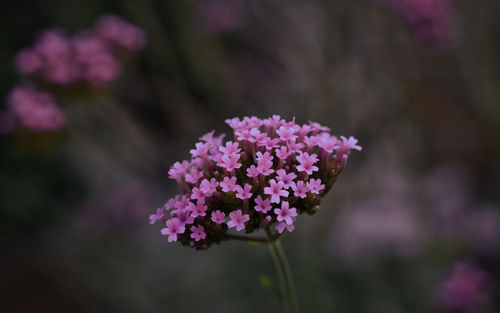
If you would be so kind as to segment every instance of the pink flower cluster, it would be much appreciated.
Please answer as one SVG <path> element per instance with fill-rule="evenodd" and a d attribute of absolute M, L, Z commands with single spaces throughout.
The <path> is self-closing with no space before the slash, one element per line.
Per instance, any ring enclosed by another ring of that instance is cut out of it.
<path fill-rule="evenodd" d="M 389 6 L 403 18 L 409 27 L 416 45 L 422 50 L 426 52 L 432 52 L 444 49 L 449 46 L 455 34 L 455 21 L 453 16 L 454 12 L 452 0 L 377 0 L 385 5 Z"/>
<path fill-rule="evenodd" d="M 313 122 L 302 125 L 296 124 L 294 120 L 288 122 L 274 114 L 271 118 L 261 119 L 255 117 L 233 118 L 225 121 L 233 130 L 233 140 L 223 142 L 225 134 L 215 137 L 213 131 L 204 135 L 190 152 L 192 159 L 174 163 L 168 172 L 170 178 L 176 180 L 183 194 L 172 198 L 154 214 L 149 217 L 152 224 L 158 221 L 167 226 L 160 231 L 167 236 L 169 241 L 179 241 L 183 244 L 203 249 L 228 238 L 225 234 L 231 228 L 249 233 L 261 228 L 268 229 L 273 228 L 281 234 L 284 230 L 293 231 L 296 217 L 303 213 L 313 214 L 317 211 L 320 199 L 332 186 L 344 168 L 351 149 L 361 150 L 356 139 L 332 136 L 328 128 Z"/>
<path fill-rule="evenodd" d="M 39 90 L 32 85 L 25 84 L 18 86 L 10 92 L 7 102 L 8 102 L 8 113 L 2 113 L 4 114 L 12 116 L 26 128 L 36 131 L 54 131 L 63 127 L 66 121 L 66 117 L 57 104 L 53 96 L 49 93 Z M 11 129 L 14 128 L 12 124 Z"/>
<path fill-rule="evenodd" d="M 109 83 L 117 78 L 121 71 L 121 65 L 115 53 L 116 48 L 120 47 L 132 51 L 139 51 L 145 46 L 146 40 L 145 32 L 116 15 L 105 15 L 100 17 L 92 29 L 84 30 L 71 37 L 62 29 L 49 29 L 41 32 L 32 47 L 25 48 L 16 55 L 15 64 L 19 73 L 23 75 L 38 75 L 48 82 L 58 85 L 66 85 L 82 81 L 86 82 L 93 86 L 100 86 Z"/>
<path fill-rule="evenodd" d="M 103 15 L 97 21 L 92 29 L 84 30 L 70 37 L 61 29 L 49 29 L 40 33 L 32 47 L 26 48 L 19 52 L 15 58 L 15 66 L 21 75 L 28 76 L 43 80 L 53 85 L 68 85 L 83 81 L 93 87 L 107 85 L 119 77 L 122 66 L 117 55 L 118 49 L 136 51 L 143 49 L 146 43 L 146 35 L 141 29 L 117 16 L 111 15 Z M 6 112 L 0 111 L 0 134 L 7 134 L 15 128 L 16 122 L 20 122 L 24 127 L 34 131 L 54 131 L 60 128 L 65 124 L 66 118 L 51 94 L 39 90 L 31 84 L 22 83 L 13 89 L 7 99 L 8 105 Z"/>

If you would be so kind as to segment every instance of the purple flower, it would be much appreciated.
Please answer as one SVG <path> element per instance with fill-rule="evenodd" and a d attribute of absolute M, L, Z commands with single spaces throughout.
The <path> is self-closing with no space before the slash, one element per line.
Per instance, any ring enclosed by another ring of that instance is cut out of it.
<path fill-rule="evenodd" d="M 227 192 L 236 191 L 236 184 L 237 178 L 235 177 L 228 177 L 226 176 L 220 184 L 221 187 L 223 192 Z"/>
<path fill-rule="evenodd" d="M 303 180 L 299 180 L 298 182 L 292 184 L 291 187 L 296 197 L 305 198 L 307 197 L 306 193 L 310 190 L 309 189 L 306 185 L 305 187 Z"/>
<path fill-rule="evenodd" d="M 168 240 L 169 242 L 173 241 L 177 241 L 177 235 L 185 232 L 185 226 L 180 222 L 178 218 L 172 218 L 166 222 L 166 228 L 161 229 L 161 234 L 164 235 L 169 235 Z"/>
<path fill-rule="evenodd" d="M 310 179 L 309 182 L 306 183 L 307 187 L 311 193 L 317 194 L 321 193 L 319 192 L 325 188 L 320 179 Z"/>
<path fill-rule="evenodd" d="M 227 223 L 228 227 L 236 227 L 236 230 L 239 231 L 245 229 L 245 225 L 244 223 L 249 221 L 250 219 L 248 214 L 242 214 L 242 210 L 237 210 L 232 212 L 231 211 L 230 216 L 231 220 Z"/>
<path fill-rule="evenodd" d="M 289 208 L 289 204 L 286 200 L 281 203 L 281 209 L 278 208 L 274 209 L 274 212 L 277 216 L 277 220 L 280 222 L 284 221 L 288 225 L 292 224 L 293 223 L 292 218 L 297 217 L 296 208 Z"/>
<path fill-rule="evenodd" d="M 242 188 L 240 185 L 236 185 L 236 190 L 237 192 L 236 197 L 242 200 L 251 198 L 252 196 L 251 189 L 252 191 L 252 185 L 246 184 Z"/>
<path fill-rule="evenodd" d="M 256 197 L 255 201 L 256 205 L 255 206 L 255 210 L 258 212 L 267 213 L 270 209 L 271 211 L 272 207 L 271 204 L 270 206 L 271 200 L 270 198 L 262 199 L 262 197 L 260 195 Z"/>
<path fill-rule="evenodd" d="M 289 192 L 285 190 L 283 190 L 283 183 L 281 182 L 277 182 L 273 179 L 269 180 L 270 186 L 264 188 L 264 193 L 270 195 L 271 197 L 271 203 L 278 203 L 280 202 L 280 198 L 281 196 L 286 197 L 288 196 Z"/>
<path fill-rule="evenodd" d="M 300 154 L 296 157 L 298 162 L 301 163 L 297 166 L 297 170 L 300 172 L 305 172 L 310 175 L 315 171 L 318 171 L 318 167 L 313 165 L 318 161 L 316 154 L 313 154 L 309 155 L 309 153 L 305 152 Z"/>
<path fill-rule="evenodd" d="M 190 237 L 194 239 L 195 241 L 199 241 L 206 238 L 206 234 L 202 225 L 194 226 L 193 224 L 190 229 L 191 233 Z"/>
<path fill-rule="evenodd" d="M 214 178 L 213 177 L 210 181 L 206 179 L 202 180 L 201 184 L 200 185 L 200 189 L 205 195 L 206 196 L 211 196 L 214 192 L 215 194 L 216 189 L 219 185 L 219 182 Z"/>
<path fill-rule="evenodd" d="M 285 170 L 281 169 L 276 172 L 277 173 L 277 177 L 276 177 L 279 182 L 283 183 L 283 186 L 286 190 L 294 185 L 294 181 L 293 181 L 297 176 L 294 172 L 287 174 Z"/>
<path fill-rule="evenodd" d="M 258 177 L 258 176 L 260 173 L 259 169 L 254 165 L 251 165 L 247 170 L 247 176 L 250 177 Z"/>
<path fill-rule="evenodd" d="M 211 215 L 211 219 L 214 223 L 221 224 L 225 222 L 225 213 L 219 210 L 215 210 L 217 211 L 213 211 Z"/>

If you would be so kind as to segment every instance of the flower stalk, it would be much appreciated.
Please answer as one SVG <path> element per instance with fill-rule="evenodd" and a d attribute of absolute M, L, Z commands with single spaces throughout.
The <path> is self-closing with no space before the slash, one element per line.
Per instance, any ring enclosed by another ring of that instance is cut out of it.
<path fill-rule="evenodd" d="M 299 312 L 297 299 L 294 286 L 293 279 L 289 265 L 283 250 L 278 239 L 271 240 L 273 237 L 270 231 L 266 229 L 267 234 L 270 242 L 269 247 L 279 274 L 281 283 L 281 287 L 283 298 L 285 313 L 297 313 Z"/>

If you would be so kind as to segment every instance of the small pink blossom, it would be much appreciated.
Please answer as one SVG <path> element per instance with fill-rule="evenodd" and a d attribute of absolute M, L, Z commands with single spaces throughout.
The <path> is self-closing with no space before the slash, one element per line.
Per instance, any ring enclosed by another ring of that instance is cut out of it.
<path fill-rule="evenodd" d="M 280 234 L 283 233 L 283 232 L 285 228 L 290 232 L 292 232 L 295 228 L 294 224 L 288 224 L 285 222 L 281 222 L 277 224 L 275 228 Z"/>
<path fill-rule="evenodd" d="M 285 221 L 287 225 L 289 225 L 293 223 L 292 217 L 293 218 L 297 216 L 296 208 L 289 208 L 289 203 L 286 201 L 282 201 L 281 205 L 281 209 L 278 208 L 274 209 L 274 213 L 277 215 L 277 219 L 279 222 L 284 221 Z"/>
<path fill-rule="evenodd" d="M 360 151 L 362 150 L 362 147 L 358 145 L 357 144 L 358 140 L 351 136 L 347 139 L 346 137 L 342 136 L 340 136 L 342 140 L 342 147 L 345 149 L 350 150 L 352 149 Z"/>
<path fill-rule="evenodd" d="M 205 195 L 206 196 L 210 196 L 214 193 L 215 193 L 217 186 L 218 188 L 219 182 L 214 178 L 213 177 L 210 181 L 206 179 L 202 180 L 201 184 L 200 185 L 200 189 Z"/>
<path fill-rule="evenodd" d="M 258 141 L 258 146 L 263 146 L 267 149 L 265 150 L 270 150 L 274 148 L 278 148 L 279 147 L 278 142 L 279 144 L 280 140 L 279 138 L 271 138 L 267 136 L 265 136 Z"/>
<path fill-rule="evenodd" d="M 215 223 L 220 224 L 224 223 L 225 219 L 225 213 L 219 210 L 218 210 L 211 212 L 211 220 Z"/>
<path fill-rule="evenodd" d="M 296 197 L 305 198 L 307 197 L 306 193 L 309 191 L 308 187 L 303 184 L 305 183 L 301 180 L 300 180 L 297 182 L 292 184 L 291 187 Z"/>
<path fill-rule="evenodd" d="M 264 159 L 260 161 L 259 160 L 257 168 L 259 173 L 265 176 L 267 176 L 273 173 L 274 171 L 274 169 L 272 169 L 273 163 L 270 161 Z"/>
<path fill-rule="evenodd" d="M 178 240 L 177 235 L 185 232 L 185 226 L 180 222 L 178 218 L 172 218 L 166 222 L 166 228 L 161 229 L 161 234 L 164 235 L 169 235 L 168 240 L 169 242 L 176 241 Z"/>
<path fill-rule="evenodd" d="M 200 216 L 202 217 L 206 216 L 206 212 L 208 208 L 202 201 L 198 201 L 196 205 L 195 205 L 193 209 L 192 207 L 191 216 L 196 218 L 196 217 Z"/>
<path fill-rule="evenodd" d="M 255 199 L 256 207 L 255 205 L 255 210 L 258 212 L 267 213 L 270 209 L 271 211 L 272 207 L 271 204 L 270 206 L 271 200 L 270 198 L 262 199 L 262 198 L 259 194 Z"/>
<path fill-rule="evenodd" d="M 310 179 L 309 182 L 306 183 L 307 187 L 311 193 L 315 194 L 319 194 L 321 190 L 322 190 L 325 188 L 324 184 L 322 184 L 320 179 Z"/>
<path fill-rule="evenodd" d="M 191 199 L 195 200 L 199 200 L 204 201 L 205 199 L 205 194 L 200 188 L 196 187 L 192 188 Z"/>
<path fill-rule="evenodd" d="M 152 214 L 149 216 L 150 224 L 154 224 L 156 221 L 161 220 L 164 218 L 164 209 L 162 208 L 158 208 L 156 214 Z"/>
<path fill-rule="evenodd" d="M 332 136 L 327 133 L 324 133 L 320 134 L 318 138 L 319 138 L 317 143 L 319 147 L 325 150 L 327 152 L 332 154 L 333 150 L 338 148 L 337 139 L 335 136 Z"/>
<path fill-rule="evenodd" d="M 260 173 L 258 169 L 255 165 L 251 165 L 247 170 L 247 176 L 250 177 L 258 177 L 259 173 Z"/>
<path fill-rule="evenodd" d="M 230 177 L 226 176 L 220 184 L 221 187 L 223 192 L 237 191 L 236 190 L 236 186 L 237 178 L 235 177 Z"/>
<path fill-rule="evenodd" d="M 195 144 L 196 148 L 195 149 L 191 149 L 190 152 L 193 157 L 197 157 L 197 156 L 201 157 L 205 156 L 210 148 L 210 145 L 206 143 L 200 142 L 199 142 Z"/>
<path fill-rule="evenodd" d="M 179 179 L 186 174 L 187 170 L 189 166 L 189 162 L 187 161 L 182 161 L 182 163 L 180 162 L 175 162 L 171 167 L 168 172 L 170 178 L 178 180 Z"/>
<path fill-rule="evenodd" d="M 290 194 L 289 193 L 288 191 L 282 189 L 283 187 L 283 183 L 281 182 L 275 182 L 277 181 L 273 179 L 269 180 L 270 186 L 264 188 L 264 194 L 272 195 L 271 196 L 271 203 L 278 203 L 280 202 L 280 198 L 281 196 L 286 197 Z"/>
<path fill-rule="evenodd" d="M 287 142 L 287 146 L 290 153 L 300 153 L 305 146 L 304 144 L 300 142 L 296 142 L 295 140 L 291 140 Z"/>
<path fill-rule="evenodd" d="M 202 225 L 194 226 L 193 224 L 190 229 L 191 233 L 190 237 L 194 239 L 195 241 L 199 241 L 206 238 L 206 234 Z"/>
<path fill-rule="evenodd" d="M 281 137 L 279 138 L 283 141 L 294 140 L 298 137 L 295 135 L 296 129 L 293 127 L 282 125 L 284 126 L 280 126 L 278 130 L 275 132 Z"/>
<path fill-rule="evenodd" d="M 236 230 L 239 231 L 245 229 L 245 225 L 244 223 L 248 222 L 250 218 L 248 214 L 242 214 L 242 210 L 237 210 L 232 212 L 231 211 L 230 216 L 231 220 L 227 223 L 228 227 L 233 228 L 231 227 L 236 227 Z"/>
<path fill-rule="evenodd" d="M 240 157 L 241 156 L 237 154 L 233 154 L 231 155 L 224 155 L 221 157 L 222 163 L 221 167 L 225 168 L 227 171 L 231 171 L 233 170 L 241 167 L 241 163 L 238 162 Z"/>
<path fill-rule="evenodd" d="M 313 154 L 309 155 L 309 153 L 305 152 L 303 152 L 296 157 L 297 161 L 300 163 L 297 167 L 297 170 L 301 172 L 305 172 L 310 175 L 315 171 L 318 171 L 318 167 L 313 165 L 318 161 L 317 155 L 313 153 Z"/>
<path fill-rule="evenodd" d="M 281 147 L 275 151 L 275 155 L 281 160 L 286 160 L 291 154 L 291 152 L 289 152 L 286 146 L 283 146 Z"/>
<path fill-rule="evenodd" d="M 226 155 L 239 154 L 241 150 L 239 147 L 239 143 L 235 142 L 227 141 L 225 147 L 223 146 L 219 147 L 219 151 Z"/>
<path fill-rule="evenodd" d="M 204 177 L 204 173 L 198 169 L 199 168 L 193 167 L 185 176 L 185 178 L 186 182 L 194 184 L 197 184 L 200 178 Z"/>
<path fill-rule="evenodd" d="M 242 188 L 240 185 L 236 185 L 236 187 L 235 187 L 237 192 L 236 197 L 242 200 L 251 198 L 252 197 L 251 188 L 252 190 L 252 185 L 246 184 Z"/>
<path fill-rule="evenodd" d="M 281 170 L 276 171 L 277 177 L 276 176 L 277 181 L 282 182 L 285 189 L 287 189 L 293 186 L 294 184 L 293 180 L 298 176 L 295 173 L 291 172 L 288 175 L 284 169 L 279 169 Z"/>
<path fill-rule="evenodd" d="M 268 151 L 267 151 L 263 153 L 259 152 L 256 153 L 256 157 L 258 162 L 268 162 L 272 163 L 273 157 Z"/>

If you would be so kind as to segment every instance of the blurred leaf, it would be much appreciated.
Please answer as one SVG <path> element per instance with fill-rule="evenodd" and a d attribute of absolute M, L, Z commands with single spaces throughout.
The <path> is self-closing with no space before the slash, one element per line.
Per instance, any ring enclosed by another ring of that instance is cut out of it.
<path fill-rule="evenodd" d="M 259 278 L 260 282 L 264 288 L 274 295 L 275 296 L 281 301 L 282 301 L 282 297 L 281 290 L 278 285 L 277 285 L 266 275 L 261 275 Z"/>

